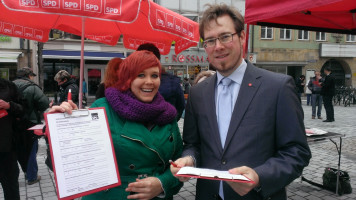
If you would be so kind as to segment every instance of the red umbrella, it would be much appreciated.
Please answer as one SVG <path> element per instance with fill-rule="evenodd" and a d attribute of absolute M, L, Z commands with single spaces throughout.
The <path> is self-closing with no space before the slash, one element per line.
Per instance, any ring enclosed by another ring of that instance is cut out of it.
<path fill-rule="evenodd" d="M 48 35 L 51 29 L 56 29 L 78 35 L 82 35 L 82 17 L 86 17 L 84 35 L 86 38 L 110 45 L 116 45 L 120 35 L 123 35 L 125 48 L 135 49 L 142 43 L 149 42 L 154 43 L 160 50 L 161 54 L 165 55 L 169 53 L 172 42 L 175 41 L 175 50 L 176 54 L 192 46 L 196 46 L 199 41 L 199 32 L 197 23 L 157 4 L 151 1 L 145 0 L 70 0 L 2 0 L 0 7 L 0 33 L 2 34 L 45 42 L 48 40 Z"/>
<path fill-rule="evenodd" d="M 82 40 L 80 76 L 80 88 L 82 88 L 83 63 L 84 45 L 84 37 L 92 40 L 111 45 L 116 45 L 120 35 L 123 35 L 124 47 L 136 50 L 140 44 L 149 42 L 155 44 L 159 49 L 161 54 L 165 55 L 169 53 L 173 41 L 175 41 L 175 53 L 177 54 L 190 47 L 196 46 L 199 41 L 199 30 L 197 23 L 157 4 L 148 0 L 44 0 L 1 0 L 0 9 L 0 34 L 24 38 L 44 42 L 48 41 L 48 36 L 51 29 L 56 29 L 78 35 L 82 35 Z M 80 90 L 79 101 L 79 106 L 81 109 L 82 90 Z"/>

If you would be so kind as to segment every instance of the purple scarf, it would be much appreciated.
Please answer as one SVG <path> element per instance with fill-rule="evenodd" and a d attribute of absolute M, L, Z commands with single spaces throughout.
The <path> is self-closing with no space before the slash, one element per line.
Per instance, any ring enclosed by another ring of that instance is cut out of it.
<path fill-rule="evenodd" d="M 129 120 L 142 123 L 153 123 L 159 125 L 163 125 L 167 124 L 171 122 L 176 118 L 177 112 L 175 108 L 169 103 L 165 101 L 163 97 L 158 93 L 156 95 L 151 103 L 145 103 L 138 100 L 130 90 L 122 92 L 112 87 L 110 87 L 105 90 L 105 95 L 109 103 L 117 114 L 122 117 Z"/>

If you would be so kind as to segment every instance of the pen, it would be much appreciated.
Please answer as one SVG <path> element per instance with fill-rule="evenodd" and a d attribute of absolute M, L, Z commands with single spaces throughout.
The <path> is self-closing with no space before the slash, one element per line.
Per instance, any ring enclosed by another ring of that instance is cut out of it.
<path fill-rule="evenodd" d="M 72 96 L 71 89 L 69 89 L 67 98 L 68 102 L 70 100 L 72 100 Z"/>
<path fill-rule="evenodd" d="M 169 163 L 173 166 L 177 168 L 178 168 L 178 165 L 171 160 L 169 160 Z"/>

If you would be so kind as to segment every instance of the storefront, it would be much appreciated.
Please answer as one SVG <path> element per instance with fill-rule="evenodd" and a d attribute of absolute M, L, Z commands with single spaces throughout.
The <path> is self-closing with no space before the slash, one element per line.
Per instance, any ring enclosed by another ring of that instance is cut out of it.
<path fill-rule="evenodd" d="M 13 81 L 12 80 L 16 79 L 16 73 L 18 65 L 19 59 L 25 55 L 22 52 L 21 46 L 20 43 L 20 39 L 15 38 L 2 35 L 0 35 L 0 77 L 9 80 Z"/>
<path fill-rule="evenodd" d="M 197 74 L 201 71 L 206 70 L 208 70 L 209 66 L 207 56 L 204 50 L 196 48 L 192 48 L 188 50 L 180 53 L 181 54 L 176 55 L 173 48 L 171 51 L 168 55 L 162 55 L 161 58 L 161 63 L 167 72 L 175 75 L 181 78 L 181 79 L 186 78 L 194 79 Z"/>
<path fill-rule="evenodd" d="M 49 96 L 55 96 L 58 89 L 57 83 L 54 79 L 54 77 L 58 71 L 63 70 L 68 71 L 75 79 L 76 77 L 79 85 L 80 63 L 80 51 L 51 50 L 43 50 L 44 68 L 44 87 L 45 93 Z M 101 52 L 86 51 L 84 54 L 84 75 L 83 77 L 87 84 L 88 94 L 89 97 L 94 97 L 97 90 L 98 86 L 104 78 L 105 68 L 108 61 L 114 57 L 125 58 L 124 53 Z"/>

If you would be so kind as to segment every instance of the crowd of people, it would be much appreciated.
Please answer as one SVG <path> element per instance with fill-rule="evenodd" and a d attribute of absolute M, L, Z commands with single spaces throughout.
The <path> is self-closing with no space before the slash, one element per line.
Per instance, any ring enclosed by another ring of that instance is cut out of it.
<path fill-rule="evenodd" d="M 174 176 L 181 167 L 188 166 L 228 171 L 233 174 L 241 174 L 253 181 L 247 183 L 198 179 L 196 187 L 196 199 L 287 199 L 285 187 L 300 175 L 311 159 L 311 153 L 306 139 L 301 97 L 306 85 L 311 92 L 312 119 L 321 119 L 321 106 L 323 101 L 327 115 L 325 122 L 334 122 L 332 102 L 334 81 L 327 66 L 324 70 L 324 79 L 318 71 L 306 84 L 304 74 L 294 82 L 290 76 L 270 72 L 257 67 L 243 59 L 243 46 L 246 41 L 243 16 L 234 8 L 223 4 L 208 5 L 200 21 L 199 30 L 212 70 L 200 73 L 193 82 L 184 79 L 182 85 L 180 78 L 166 73 L 160 62 L 160 54 L 158 48 L 148 43 L 142 45 L 125 59 L 114 58 L 108 62 L 104 79 L 96 94 L 96 100 L 90 107 L 105 107 L 118 164 L 121 181 L 121 186 L 85 196 L 82 200 L 101 199 L 173 199 L 173 195 L 177 194 L 188 178 Z M 29 121 L 31 126 L 41 123 L 43 112 L 70 112 L 78 108 L 79 88 L 72 76 L 65 70 L 59 71 L 54 78 L 60 89 L 58 103 L 49 101 L 39 86 L 31 80 L 37 75 L 28 67 L 18 70 L 18 79 L 12 82 L 0 78 L 0 124 L 3 130 L 0 135 L 0 179 L 6 200 L 19 200 L 19 169 L 17 163 L 20 150 L 16 139 L 21 138 L 20 131 L 14 130 L 13 124 Z M 33 134 L 26 134 L 32 136 L 22 167 L 29 185 L 40 181 L 36 159 L 38 147 L 38 138 Z M 185 114 L 183 133 L 180 133 L 177 122 L 181 117 L 184 110 Z M 73 97 L 68 100 L 69 89 Z M 170 160 L 174 160 L 175 166 L 170 165 Z M 184 100 L 184 94 L 189 97 Z"/>

